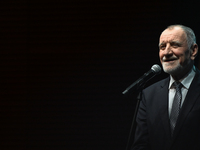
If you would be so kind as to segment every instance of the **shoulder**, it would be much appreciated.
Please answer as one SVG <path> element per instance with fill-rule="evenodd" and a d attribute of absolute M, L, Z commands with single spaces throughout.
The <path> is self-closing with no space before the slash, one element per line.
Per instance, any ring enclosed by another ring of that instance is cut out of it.
<path fill-rule="evenodd" d="M 149 86 L 144 89 L 144 92 L 157 91 L 162 88 L 167 87 L 168 87 L 170 78 L 168 77 L 166 78 L 161 80 Z"/>

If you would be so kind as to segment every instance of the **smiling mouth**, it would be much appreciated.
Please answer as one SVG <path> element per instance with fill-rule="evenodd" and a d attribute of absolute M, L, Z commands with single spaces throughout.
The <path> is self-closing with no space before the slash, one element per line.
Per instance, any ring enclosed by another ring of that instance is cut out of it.
<path fill-rule="evenodd" d="M 178 59 L 174 58 L 172 59 L 168 59 L 162 61 L 164 62 L 173 62 Z"/>
<path fill-rule="evenodd" d="M 174 62 L 175 60 L 176 59 L 172 60 L 167 60 L 163 62 Z"/>

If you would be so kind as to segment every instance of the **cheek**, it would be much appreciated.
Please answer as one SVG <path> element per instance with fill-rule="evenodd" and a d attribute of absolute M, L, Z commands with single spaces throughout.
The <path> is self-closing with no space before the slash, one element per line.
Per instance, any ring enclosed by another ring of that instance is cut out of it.
<path fill-rule="evenodd" d="M 181 64 L 184 64 L 187 60 L 188 62 L 188 60 L 190 57 L 189 51 L 187 51 L 184 53 L 178 52 L 174 53 L 178 58 L 179 56 L 179 60 Z"/>
<path fill-rule="evenodd" d="M 159 58 L 162 59 L 163 58 L 163 54 L 160 50 L 159 52 Z"/>
<path fill-rule="evenodd" d="M 181 48 L 179 49 L 175 49 L 173 50 L 173 54 L 177 56 L 178 57 L 184 57 L 182 58 L 187 57 L 188 57 L 190 52 L 188 49 L 185 49 Z"/>
<path fill-rule="evenodd" d="M 181 54 L 183 55 L 179 55 L 179 64 L 183 65 L 183 66 L 188 63 L 188 59 L 189 60 L 187 55 Z"/>
<path fill-rule="evenodd" d="M 182 56 L 181 61 L 182 64 L 189 64 L 187 63 L 191 61 L 191 60 L 189 55 L 184 55 L 186 56 Z"/>

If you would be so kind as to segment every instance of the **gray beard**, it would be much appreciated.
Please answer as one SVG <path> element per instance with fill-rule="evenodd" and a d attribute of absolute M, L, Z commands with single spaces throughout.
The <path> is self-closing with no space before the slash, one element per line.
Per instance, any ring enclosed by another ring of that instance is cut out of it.
<path fill-rule="evenodd" d="M 171 75 L 176 75 L 180 74 L 180 73 L 183 69 L 183 68 L 179 63 L 178 66 L 174 67 L 176 68 L 171 68 L 165 69 L 164 65 L 162 65 L 164 72 L 165 72 Z"/>

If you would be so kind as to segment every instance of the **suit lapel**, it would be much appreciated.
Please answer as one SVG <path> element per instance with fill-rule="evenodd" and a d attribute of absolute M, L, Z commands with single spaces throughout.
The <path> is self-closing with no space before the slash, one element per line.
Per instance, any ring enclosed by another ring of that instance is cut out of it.
<path fill-rule="evenodd" d="M 183 127 L 184 122 L 186 119 L 189 113 L 193 107 L 197 98 L 200 94 L 200 74 L 198 69 L 197 72 L 192 82 L 186 97 L 184 103 L 180 112 L 179 118 L 178 118 L 174 132 L 174 135 L 173 140 L 177 137 L 179 132 L 180 132 L 182 125 Z"/>
<path fill-rule="evenodd" d="M 169 83 L 169 79 L 168 77 L 162 85 L 161 84 L 161 89 L 159 93 L 158 94 L 160 104 L 159 107 L 160 105 L 159 111 L 160 109 L 160 117 L 163 123 L 163 126 L 166 133 L 168 139 L 172 138 L 170 136 L 170 129 L 169 120 L 168 105 L 168 89 Z"/>

